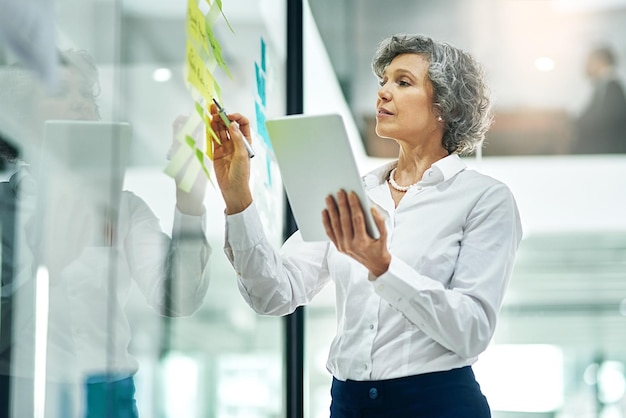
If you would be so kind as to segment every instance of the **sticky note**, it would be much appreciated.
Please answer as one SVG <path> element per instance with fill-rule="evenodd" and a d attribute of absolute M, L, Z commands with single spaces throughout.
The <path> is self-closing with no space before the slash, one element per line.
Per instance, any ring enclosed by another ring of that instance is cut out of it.
<path fill-rule="evenodd" d="M 259 134 L 269 149 L 273 149 L 270 141 L 269 140 L 269 134 L 266 127 L 265 123 L 266 121 L 266 117 L 264 111 L 257 101 L 255 101 L 255 108 L 258 134 Z"/>
<path fill-rule="evenodd" d="M 267 106 L 266 99 L 266 94 L 265 77 L 264 72 L 255 61 L 255 76 L 256 80 L 257 92 L 263 106 Z"/>
<path fill-rule="evenodd" d="M 207 69 L 191 43 L 187 41 L 187 80 L 197 90 L 208 103 L 215 94 L 215 87 L 216 83 L 213 76 Z"/>
<path fill-rule="evenodd" d="M 209 46 L 210 46 L 212 54 L 211 56 L 215 61 L 220 68 L 232 79 L 232 76 L 223 57 L 221 46 L 214 34 L 212 28 L 207 23 L 206 28 L 206 34 Z"/>
<path fill-rule="evenodd" d="M 201 169 L 201 165 L 198 163 L 193 164 L 189 164 L 183 178 L 179 184 L 178 187 L 184 191 L 189 192 L 191 189 Z M 191 160 L 194 161 L 196 160 Z"/>
<path fill-rule="evenodd" d="M 267 71 L 266 64 L 266 46 L 265 42 L 263 38 L 262 37 L 260 41 L 261 43 L 261 68 L 263 72 L 266 72 Z"/>
<path fill-rule="evenodd" d="M 171 177 L 176 177 L 181 170 L 192 154 L 192 149 L 185 145 L 181 145 L 178 149 L 173 155 L 165 169 L 165 173 Z"/>
<path fill-rule="evenodd" d="M 188 6 L 186 24 L 186 28 L 187 36 L 191 38 L 203 48 L 208 53 L 208 47 L 207 40 L 204 34 L 206 22 L 204 14 L 200 10 L 196 0 L 188 0 Z"/>

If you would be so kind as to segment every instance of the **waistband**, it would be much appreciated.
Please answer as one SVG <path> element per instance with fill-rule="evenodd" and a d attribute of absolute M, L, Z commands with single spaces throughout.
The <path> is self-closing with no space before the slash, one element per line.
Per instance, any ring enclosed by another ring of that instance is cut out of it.
<path fill-rule="evenodd" d="M 473 394 L 483 396 L 470 365 L 465 367 L 444 371 L 428 373 L 386 380 L 370 381 L 355 381 L 351 380 L 343 381 L 333 378 L 331 393 L 334 402 L 350 404 L 356 406 L 369 407 L 391 402 L 397 404 L 405 403 L 409 399 L 415 402 L 422 398 L 426 401 L 431 401 L 435 398 L 439 398 L 443 395 L 450 396 Z"/>

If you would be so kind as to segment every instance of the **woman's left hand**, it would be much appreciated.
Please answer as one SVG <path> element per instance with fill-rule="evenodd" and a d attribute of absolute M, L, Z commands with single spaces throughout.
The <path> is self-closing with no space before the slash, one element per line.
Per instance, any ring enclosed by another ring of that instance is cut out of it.
<path fill-rule="evenodd" d="M 392 259 L 386 245 L 387 234 L 383 216 L 373 207 L 372 213 L 380 235 L 380 239 L 374 239 L 369 236 L 366 230 L 364 213 L 358 197 L 354 192 L 347 193 L 341 189 L 337 194 L 336 200 L 333 196 L 326 197 L 326 208 L 323 212 L 323 223 L 327 234 L 339 251 L 348 255 L 365 266 L 373 276 L 377 277 L 386 272 Z"/>

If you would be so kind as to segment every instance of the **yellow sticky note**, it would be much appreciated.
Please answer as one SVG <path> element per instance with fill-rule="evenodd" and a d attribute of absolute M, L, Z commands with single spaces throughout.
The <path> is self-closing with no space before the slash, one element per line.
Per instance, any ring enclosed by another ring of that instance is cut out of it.
<path fill-rule="evenodd" d="M 187 36 L 192 38 L 196 42 L 208 53 L 208 47 L 205 34 L 206 26 L 206 22 L 204 14 L 201 11 L 198 6 L 197 0 L 188 0 L 188 6 L 186 24 L 186 28 Z"/>
<path fill-rule="evenodd" d="M 213 130 L 210 123 L 211 116 L 207 112 L 207 104 L 212 102 L 213 97 L 221 97 L 221 89 L 212 72 L 217 66 L 225 71 L 228 76 L 232 77 L 224 59 L 221 46 L 213 32 L 213 26 L 221 14 L 232 33 L 234 32 L 222 9 L 222 0 L 188 0 L 185 28 L 186 32 L 186 59 L 184 68 L 186 85 L 195 103 L 195 110 L 182 128 L 177 134 L 176 140 L 181 143 L 165 170 L 167 174 L 178 179 L 183 178 L 178 187 L 184 190 L 190 190 L 199 174 L 199 169 L 203 170 L 206 176 L 210 179 L 209 171 L 207 165 L 213 158 L 213 143 L 221 144 L 219 137 Z M 204 123 L 205 137 L 203 142 L 194 132 L 201 128 Z"/>
<path fill-rule="evenodd" d="M 192 86 L 198 90 L 207 103 L 210 102 L 214 94 L 215 79 L 207 69 L 202 60 L 191 43 L 187 41 L 187 79 Z"/>

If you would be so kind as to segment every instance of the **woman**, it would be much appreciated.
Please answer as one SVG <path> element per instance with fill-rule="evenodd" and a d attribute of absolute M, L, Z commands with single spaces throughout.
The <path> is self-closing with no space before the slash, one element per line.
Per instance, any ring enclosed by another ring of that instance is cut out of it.
<path fill-rule="evenodd" d="M 377 417 L 490 417 L 490 409 L 474 377 L 471 366 L 490 343 L 521 235 L 520 221 L 514 197 L 504 184 L 467 168 L 458 155 L 469 153 L 481 144 L 491 121 L 489 98 L 479 65 L 465 52 L 423 36 L 394 36 L 382 42 L 373 60 L 373 70 L 381 81 L 376 104 L 378 136 L 395 140 L 400 146 L 398 159 L 368 174 L 364 180 L 369 198 L 381 209 L 372 211 L 381 235 L 377 241 L 366 235 L 361 208 L 355 196 L 341 191 L 328 197 L 322 219 L 331 242 L 305 243 L 296 232 L 277 253 L 267 242 L 248 186 L 249 162 L 241 141 L 250 138 L 249 121 L 240 114 L 228 115 L 234 122 L 227 132 L 217 116 L 211 122 L 222 138 L 222 145 L 216 145 L 214 165 L 216 177 L 226 203 L 226 253 L 238 274 L 240 292 L 253 309 L 262 314 L 285 315 L 310 301 L 330 279 L 336 285 L 337 333 L 330 348 L 327 366 L 333 376 L 331 418 L 360 416 Z"/>
<path fill-rule="evenodd" d="M 134 378 L 140 364 L 128 350 L 132 337 L 130 325 L 125 309 L 133 286 L 137 286 L 149 304 L 160 314 L 173 317 L 193 315 L 201 306 L 209 286 L 209 259 L 211 251 L 205 232 L 206 219 L 204 202 L 206 179 L 202 174 L 190 193 L 177 189 L 173 224 L 170 235 L 161 229 L 159 220 L 146 202 L 130 191 L 122 190 L 115 216 L 94 245 L 84 227 L 91 214 L 92 203 L 77 196 L 50 196 L 54 204 L 45 209 L 51 212 L 53 221 L 46 230 L 56 243 L 47 264 L 50 281 L 47 330 L 46 417 L 100 416 L 137 417 Z M 34 318 L 31 309 L 35 297 L 34 258 L 37 249 L 35 212 L 38 189 L 36 183 L 40 151 L 42 126 L 46 120 L 100 120 L 96 98 L 99 92 L 98 70 L 91 56 L 83 51 L 70 50 L 63 53 L 58 88 L 51 93 L 39 84 L 33 74 L 20 67 L 11 67 L 0 89 L 0 101 L 12 110 L 17 125 L 6 131 L 15 132 L 15 142 L 20 144 L 28 164 L 19 158 L 16 151 L 3 156 L 11 170 L 0 174 L 0 196 L 12 197 L 12 206 L 0 204 L 0 219 L 18 219 L 10 234 L 4 229 L 0 232 L 2 255 L 2 320 L 14 326 L 12 334 L 1 333 L 0 358 L 0 416 L 8 415 L 9 408 L 13 416 L 33 416 L 33 376 Z M 74 167 L 63 180 L 68 186 L 83 173 Z M 174 121 L 175 132 L 181 120 Z M 6 126 L 0 122 L 0 132 Z"/>

